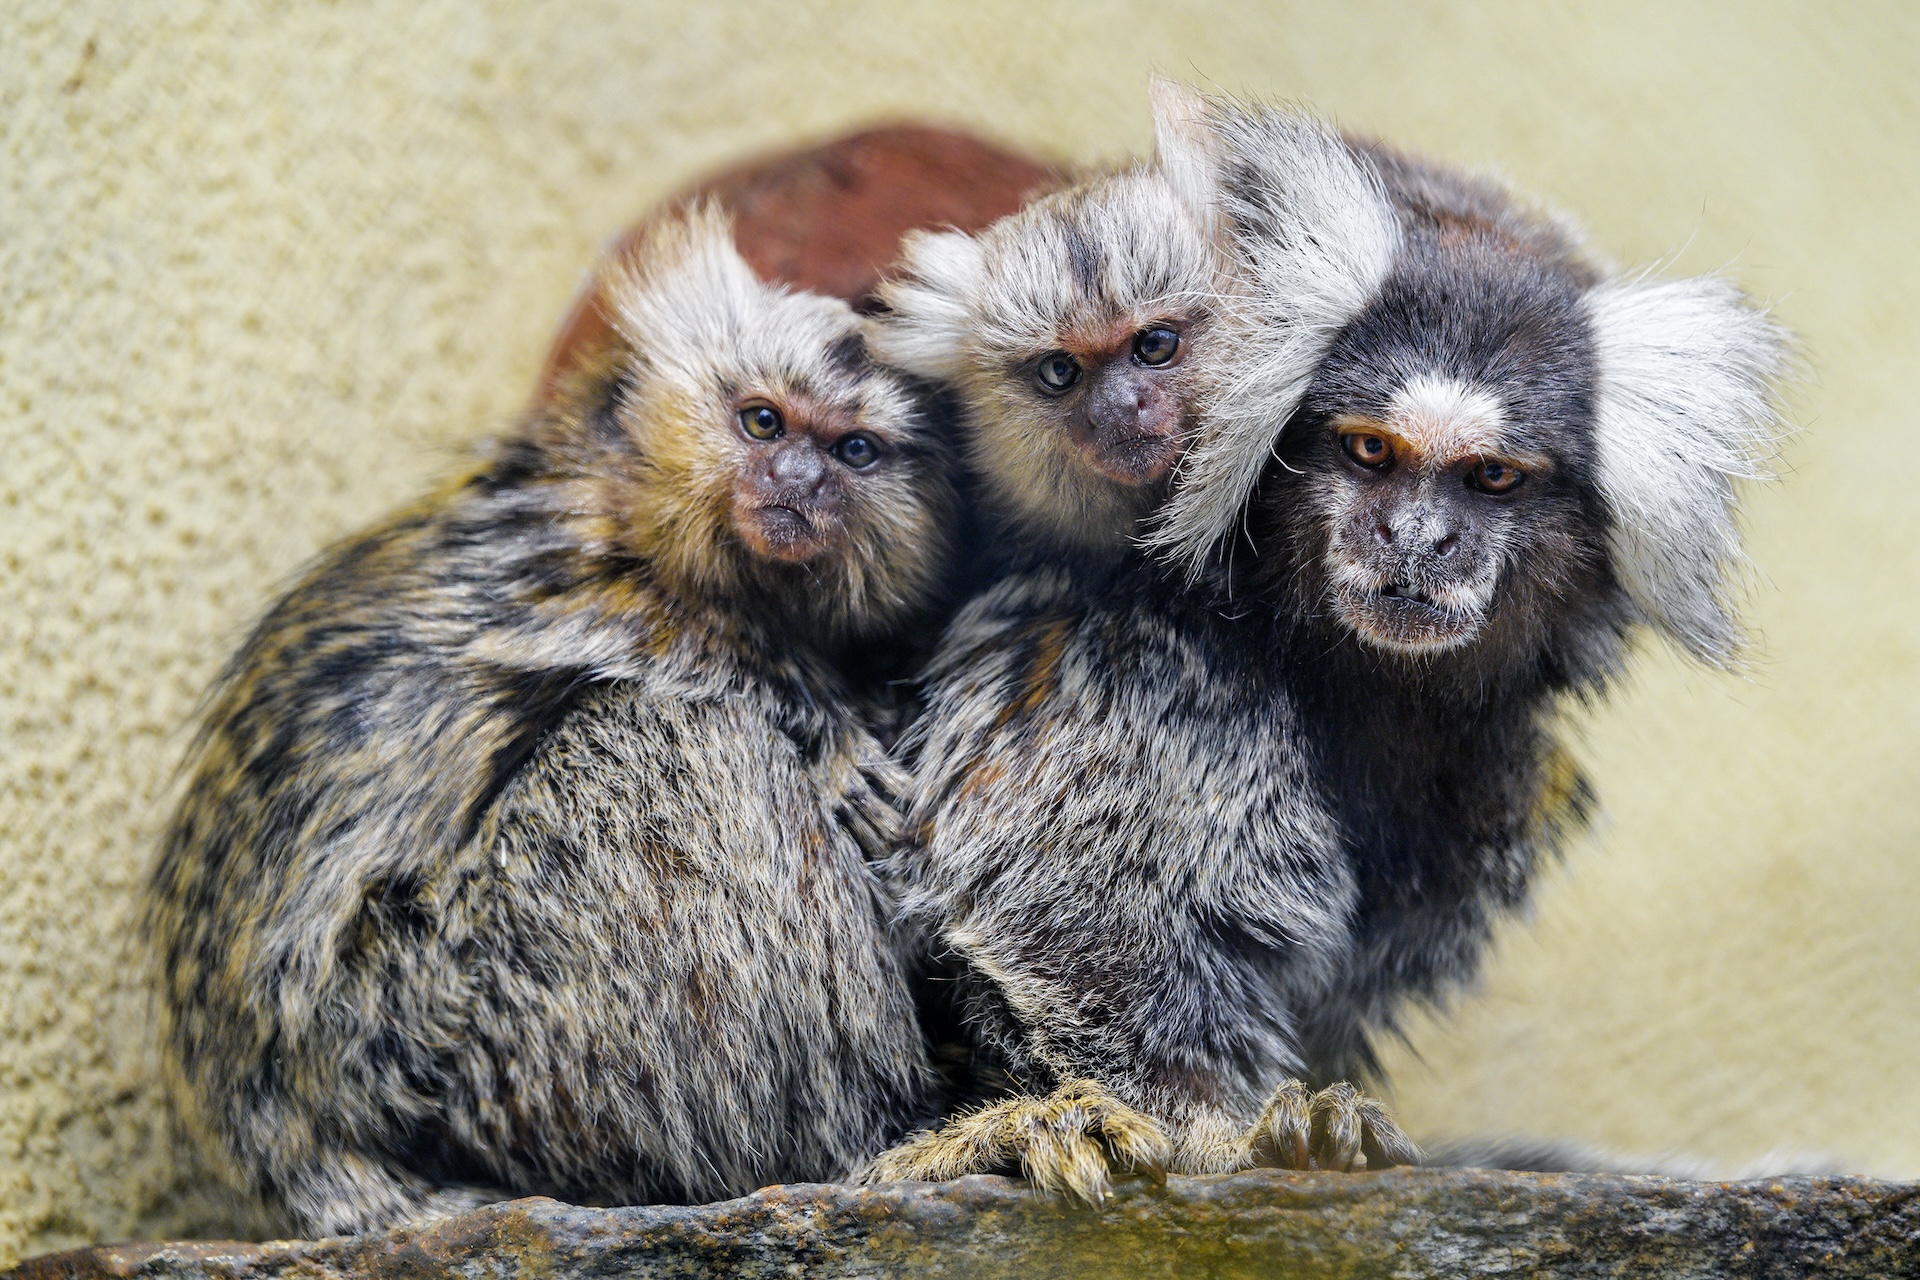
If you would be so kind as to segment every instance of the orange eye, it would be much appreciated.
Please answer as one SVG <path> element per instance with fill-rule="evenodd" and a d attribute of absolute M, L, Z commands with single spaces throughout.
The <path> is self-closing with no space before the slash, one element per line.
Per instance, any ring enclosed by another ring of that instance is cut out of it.
<path fill-rule="evenodd" d="M 1490 494 L 1500 494 L 1508 492 L 1517 487 L 1525 477 L 1524 473 L 1510 464 L 1496 459 L 1488 459 L 1477 464 L 1467 475 L 1468 486 Z"/>
<path fill-rule="evenodd" d="M 1348 456 L 1361 465 L 1376 469 L 1385 468 L 1392 460 L 1392 448 L 1383 436 L 1361 433 L 1351 433 L 1342 436 L 1342 444 Z"/>

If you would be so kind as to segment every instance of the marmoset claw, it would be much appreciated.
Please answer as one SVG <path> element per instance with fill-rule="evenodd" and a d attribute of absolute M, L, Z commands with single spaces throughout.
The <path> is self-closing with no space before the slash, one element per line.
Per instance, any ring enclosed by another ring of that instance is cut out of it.
<path fill-rule="evenodd" d="M 1010 1099 L 955 1118 L 939 1130 L 918 1135 L 876 1158 L 863 1174 L 862 1181 L 943 1181 L 971 1174 L 1020 1171 L 1041 1190 L 1065 1193 L 1095 1205 L 1105 1199 L 1111 1172 L 1141 1173 L 1163 1182 L 1170 1146 L 1158 1122 L 1121 1102 L 1095 1081 L 1073 1080 L 1042 1098 L 1028 1097 Z"/>
<path fill-rule="evenodd" d="M 1405 1136 L 1382 1105 L 1343 1081 L 1315 1093 L 1299 1080 L 1288 1080 L 1273 1093 L 1250 1135 L 1255 1164 L 1288 1169 L 1335 1169 L 1349 1172 L 1363 1155 L 1368 1169 L 1419 1163 L 1419 1149 Z"/>
<path fill-rule="evenodd" d="M 839 785 L 840 802 L 835 815 L 869 858 L 882 859 L 891 854 L 904 837 L 906 821 L 902 811 L 902 799 L 912 779 L 874 741 L 858 741 L 848 760 L 848 774 Z"/>

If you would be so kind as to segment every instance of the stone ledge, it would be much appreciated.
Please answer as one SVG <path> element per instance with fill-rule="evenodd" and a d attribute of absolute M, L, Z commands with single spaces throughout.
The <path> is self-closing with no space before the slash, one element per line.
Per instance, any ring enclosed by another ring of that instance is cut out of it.
<path fill-rule="evenodd" d="M 374 1236 L 309 1242 L 136 1244 L 98 1247 L 27 1260 L 8 1274 L 11 1280 L 269 1280 L 397 1280 L 457 1274 L 463 1277 L 921 1277 L 1392 1277 L 1396 1280 L 1491 1275 L 1574 1277 L 1920 1277 L 1920 1185 L 1841 1178 L 1801 1178 L 1725 1183 L 1592 1175 L 1543 1175 L 1464 1170 L 1401 1171 L 1351 1175 L 1271 1172 L 1124 1183 L 1100 1211 L 1041 1197 L 1016 1180 L 981 1176 L 943 1185 L 780 1186 L 717 1205 L 587 1209 L 538 1198 L 492 1206 L 427 1227 Z"/>

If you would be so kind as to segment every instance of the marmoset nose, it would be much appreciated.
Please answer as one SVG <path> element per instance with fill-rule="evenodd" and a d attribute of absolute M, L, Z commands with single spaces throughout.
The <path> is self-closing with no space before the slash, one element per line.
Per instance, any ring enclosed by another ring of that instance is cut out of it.
<path fill-rule="evenodd" d="M 1087 410 L 1089 424 L 1096 434 L 1126 437 L 1142 433 L 1162 433 L 1168 425 L 1170 403 L 1164 394 L 1143 380 L 1116 377 L 1106 380 L 1089 399 Z"/>
<path fill-rule="evenodd" d="M 1440 559 L 1449 555 L 1459 544 L 1459 529 L 1445 517 L 1423 512 L 1404 516 L 1397 519 L 1376 521 L 1373 532 L 1376 542 L 1382 546 L 1396 545 L 1404 553 L 1414 555 L 1430 555 Z"/>
<path fill-rule="evenodd" d="M 808 444 L 796 444 L 776 451 L 768 463 L 768 475 L 776 483 L 784 488 L 811 492 L 818 489 L 827 474 L 826 459 L 819 450 Z"/>

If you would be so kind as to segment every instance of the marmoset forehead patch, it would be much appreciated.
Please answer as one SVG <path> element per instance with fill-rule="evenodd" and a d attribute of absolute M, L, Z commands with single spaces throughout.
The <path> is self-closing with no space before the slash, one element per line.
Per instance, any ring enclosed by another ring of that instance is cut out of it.
<path fill-rule="evenodd" d="M 1502 403 L 1490 392 L 1459 379 L 1427 373 L 1410 380 L 1391 397 L 1383 423 L 1420 461 L 1443 464 L 1500 452 L 1507 423 Z"/>

